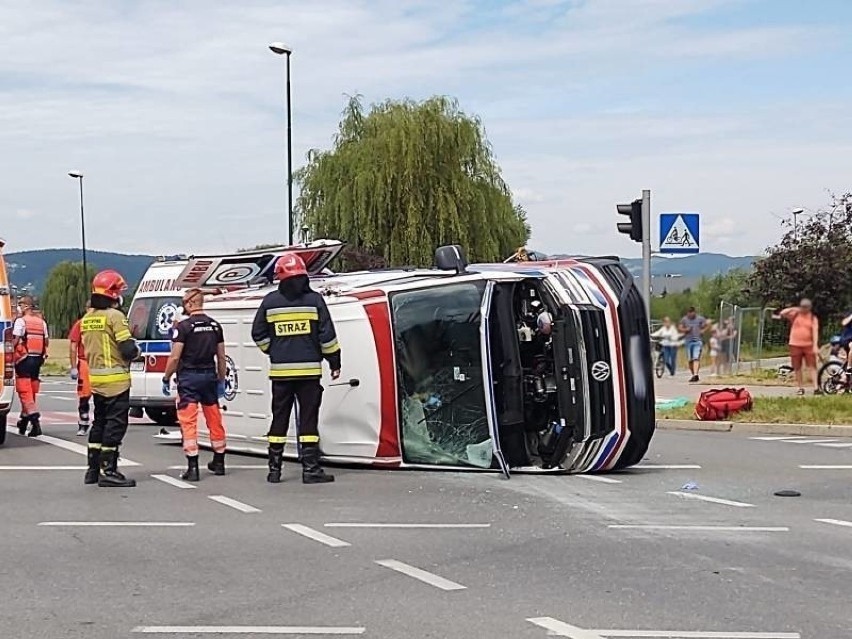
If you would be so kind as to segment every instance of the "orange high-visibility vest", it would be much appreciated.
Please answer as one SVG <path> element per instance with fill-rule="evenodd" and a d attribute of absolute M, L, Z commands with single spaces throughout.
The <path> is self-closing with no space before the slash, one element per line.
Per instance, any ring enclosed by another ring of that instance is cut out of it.
<path fill-rule="evenodd" d="M 33 315 L 26 315 L 23 317 L 25 324 L 25 334 L 16 351 L 15 363 L 18 363 L 28 356 L 41 357 L 45 355 L 46 351 L 45 344 L 46 330 L 46 325 L 43 319 Z"/>

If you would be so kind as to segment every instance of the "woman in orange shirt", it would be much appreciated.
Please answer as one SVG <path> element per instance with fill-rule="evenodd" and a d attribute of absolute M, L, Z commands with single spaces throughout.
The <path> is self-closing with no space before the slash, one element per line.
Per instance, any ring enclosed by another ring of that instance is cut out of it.
<path fill-rule="evenodd" d="M 819 348 L 819 320 L 813 312 L 812 303 L 809 299 L 803 298 L 798 307 L 790 307 L 785 309 L 780 313 L 781 317 L 791 322 L 790 332 L 788 341 L 792 366 L 794 370 L 799 395 L 805 395 L 803 380 L 803 364 L 811 369 L 815 395 L 822 394 L 818 384 L 816 365 Z"/>

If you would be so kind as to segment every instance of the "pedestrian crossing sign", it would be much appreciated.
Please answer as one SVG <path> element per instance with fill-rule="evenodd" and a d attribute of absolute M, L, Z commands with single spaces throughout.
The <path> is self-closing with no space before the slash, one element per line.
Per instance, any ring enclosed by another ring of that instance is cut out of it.
<path fill-rule="evenodd" d="M 659 253 L 670 254 L 695 254 L 700 252 L 699 246 L 699 213 L 660 213 L 660 234 Z"/>

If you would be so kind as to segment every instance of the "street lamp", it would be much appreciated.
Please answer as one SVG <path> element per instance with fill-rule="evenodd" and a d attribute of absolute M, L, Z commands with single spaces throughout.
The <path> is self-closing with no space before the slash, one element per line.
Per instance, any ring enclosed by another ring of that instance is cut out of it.
<path fill-rule="evenodd" d="M 794 218 L 794 237 L 798 242 L 798 216 L 804 212 L 804 208 L 799 207 L 793 210 L 792 214 Z"/>
<path fill-rule="evenodd" d="M 86 243 L 85 232 L 84 202 L 83 199 L 83 173 L 79 170 L 72 170 L 67 174 L 71 177 L 79 181 L 80 199 L 81 232 L 82 236 L 82 251 L 83 273 L 83 280 L 84 292 L 86 289 L 86 282 L 88 273 L 87 268 Z"/>
<path fill-rule="evenodd" d="M 293 235 L 294 231 L 292 184 L 292 152 L 291 109 L 290 66 L 290 57 L 293 50 L 287 45 L 280 42 L 274 42 L 269 45 L 269 48 L 274 54 L 286 56 L 286 96 L 287 118 L 287 163 L 288 185 L 288 242 L 291 246 L 294 241 Z"/>

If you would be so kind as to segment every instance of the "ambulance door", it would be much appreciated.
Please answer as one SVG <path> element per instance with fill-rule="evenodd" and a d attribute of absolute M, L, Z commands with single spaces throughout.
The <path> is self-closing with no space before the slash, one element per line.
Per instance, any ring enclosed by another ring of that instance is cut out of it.
<path fill-rule="evenodd" d="M 495 282 L 489 281 L 486 286 L 482 299 L 480 328 L 482 365 L 485 396 L 485 405 L 492 445 L 493 454 L 504 476 L 508 479 L 510 475 L 509 467 L 502 452 L 498 427 L 497 410 L 494 395 L 494 383 L 491 352 L 490 318 Z"/>

